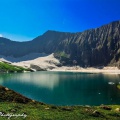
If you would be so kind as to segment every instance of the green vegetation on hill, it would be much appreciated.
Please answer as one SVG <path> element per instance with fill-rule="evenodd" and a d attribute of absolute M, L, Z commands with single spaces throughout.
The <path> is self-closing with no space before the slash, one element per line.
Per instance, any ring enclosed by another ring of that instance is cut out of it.
<path fill-rule="evenodd" d="M 6 114 L 10 113 L 13 114 L 23 114 L 28 116 L 23 120 L 120 120 L 120 105 L 116 105 L 104 106 L 106 105 L 98 106 L 92 106 L 94 107 L 88 106 L 59 106 L 49 105 L 29 99 L 7 88 L 0 86 L 0 112 L 5 115 Z M 11 117 L 12 120 L 14 119 L 17 120 L 21 120 L 24 118 L 22 117 Z M 0 120 L 6 120 L 9 118 L 1 116 L 0 115 Z"/>
<path fill-rule="evenodd" d="M 0 62 L 0 72 L 17 72 L 30 71 L 30 69 L 28 69 L 18 66 L 12 65 L 9 63 L 4 62 Z"/>

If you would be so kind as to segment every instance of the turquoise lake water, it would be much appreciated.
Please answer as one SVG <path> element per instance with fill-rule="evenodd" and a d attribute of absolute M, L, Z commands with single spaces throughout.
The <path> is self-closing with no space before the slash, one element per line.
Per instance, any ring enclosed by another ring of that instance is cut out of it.
<path fill-rule="evenodd" d="M 119 83 L 120 85 L 120 75 L 96 74 L 86 73 L 82 73 L 62 72 L 49 72 L 45 71 L 43 72 L 34 72 L 24 73 L 4 74 L 0 74 L 0 85 L 6 86 L 7 87 L 23 95 L 35 100 L 50 104 L 59 105 L 91 105 L 110 104 L 120 104 L 120 90 L 116 88 Z"/>

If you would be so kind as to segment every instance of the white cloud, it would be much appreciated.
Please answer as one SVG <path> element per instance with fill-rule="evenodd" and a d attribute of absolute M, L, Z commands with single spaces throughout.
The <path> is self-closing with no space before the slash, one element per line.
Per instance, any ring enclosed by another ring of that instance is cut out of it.
<path fill-rule="evenodd" d="M 1 35 L 0 33 L 0 37 L 3 37 L 2 33 Z"/>

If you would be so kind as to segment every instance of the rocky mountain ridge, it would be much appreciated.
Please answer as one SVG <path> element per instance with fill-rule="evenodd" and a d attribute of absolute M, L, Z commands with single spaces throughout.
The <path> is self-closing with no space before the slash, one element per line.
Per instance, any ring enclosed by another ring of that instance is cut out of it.
<path fill-rule="evenodd" d="M 120 21 L 116 21 L 98 28 L 94 29 L 87 30 L 83 32 L 74 33 L 62 32 L 52 31 L 48 31 L 42 35 L 36 38 L 31 41 L 23 42 L 17 42 L 4 38 L 0 38 L 0 55 L 17 57 L 21 57 L 31 53 L 44 53 L 49 54 L 54 53 L 54 56 L 60 60 L 62 64 L 67 65 L 74 65 L 76 64 L 84 67 L 87 66 L 105 66 L 110 65 L 119 67 L 120 63 Z"/>

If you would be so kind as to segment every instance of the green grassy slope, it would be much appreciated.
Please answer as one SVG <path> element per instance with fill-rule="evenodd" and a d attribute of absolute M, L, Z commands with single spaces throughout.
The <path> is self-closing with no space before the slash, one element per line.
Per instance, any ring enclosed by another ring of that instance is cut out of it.
<path fill-rule="evenodd" d="M 100 106 L 63 106 L 59 106 L 49 105 L 29 99 L 7 88 L 0 86 L 0 113 L 1 111 L 4 115 L 9 113 L 12 114 L 23 114 L 28 116 L 24 119 L 21 115 L 21 117 L 11 117 L 12 120 L 33 120 L 120 120 L 120 110 L 119 112 L 120 105 Z M 9 118 L 7 117 L 0 116 L 0 120 L 6 120 Z"/>
<path fill-rule="evenodd" d="M 0 62 L 0 72 L 17 72 L 30 71 L 30 69 L 28 69 L 21 67 L 9 64 L 9 63 L 4 62 Z"/>

